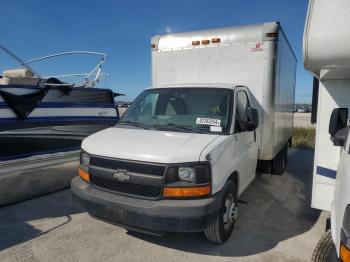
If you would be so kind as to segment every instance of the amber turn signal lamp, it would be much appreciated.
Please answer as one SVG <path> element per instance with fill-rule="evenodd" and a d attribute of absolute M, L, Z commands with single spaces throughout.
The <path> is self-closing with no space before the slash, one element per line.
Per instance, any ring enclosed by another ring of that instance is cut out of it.
<path fill-rule="evenodd" d="M 191 187 L 175 188 L 177 187 L 171 188 L 173 187 L 164 188 L 163 195 L 165 197 L 188 197 L 205 196 L 211 193 L 211 188 L 208 184 L 207 186 L 197 187 Z"/>
<path fill-rule="evenodd" d="M 87 172 L 80 168 L 79 169 L 79 176 L 84 180 L 87 182 L 90 182 L 90 176 Z"/>
<path fill-rule="evenodd" d="M 340 249 L 340 258 L 342 262 L 350 262 L 350 251 L 345 245 L 341 244 Z"/>
<path fill-rule="evenodd" d="M 202 40 L 201 44 L 202 43 L 204 45 L 210 44 L 210 40 Z"/>

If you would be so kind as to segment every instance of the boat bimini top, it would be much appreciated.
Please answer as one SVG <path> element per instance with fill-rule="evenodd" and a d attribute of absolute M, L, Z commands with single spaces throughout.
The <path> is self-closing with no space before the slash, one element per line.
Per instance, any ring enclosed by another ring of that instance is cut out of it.
<path fill-rule="evenodd" d="M 0 49 L 2 50 L 15 60 L 21 65 L 21 68 L 17 69 L 8 70 L 4 71 L 2 76 L 0 76 L 0 85 L 4 85 L 8 86 L 15 85 L 38 86 L 42 87 L 51 86 L 78 87 L 94 87 L 105 77 L 109 75 L 102 73 L 102 66 L 105 62 L 107 58 L 107 54 L 98 52 L 84 51 L 75 51 L 59 53 L 41 57 L 25 61 L 20 58 L 7 48 L 0 44 Z M 90 72 L 86 73 L 75 73 L 71 74 L 59 75 L 43 76 L 37 72 L 32 68 L 31 64 L 40 61 L 50 59 L 56 57 L 63 56 L 67 56 L 70 55 L 89 55 L 102 57 L 98 63 Z M 60 80 L 60 79 L 69 77 L 77 77 L 81 79 L 78 83 L 67 83 Z"/>
<path fill-rule="evenodd" d="M 41 102 L 57 103 L 66 101 L 65 105 L 69 102 L 79 106 L 81 101 L 88 100 L 88 97 L 93 100 L 100 101 L 107 101 L 109 107 L 114 105 L 114 95 L 111 90 L 94 88 L 107 74 L 102 73 L 102 66 L 105 62 L 107 58 L 107 54 L 87 51 L 78 51 L 59 53 L 32 59 L 26 62 L 20 58 L 7 48 L 0 44 L 0 49 L 6 53 L 20 64 L 22 68 L 3 71 L 2 77 L 0 74 L 0 108 L 6 109 L 10 107 L 18 119 L 27 119 L 32 112 L 38 107 Z M 100 57 L 100 61 L 87 73 L 43 76 L 36 71 L 32 66 L 33 63 L 48 59 L 68 55 L 87 55 Z M 94 97 L 92 94 L 97 92 L 102 96 L 105 94 L 108 99 Z M 72 83 L 63 79 L 68 77 L 75 78 L 78 82 Z M 0 120 L 7 114 L 0 112 Z M 100 107 L 105 108 L 99 104 Z"/>

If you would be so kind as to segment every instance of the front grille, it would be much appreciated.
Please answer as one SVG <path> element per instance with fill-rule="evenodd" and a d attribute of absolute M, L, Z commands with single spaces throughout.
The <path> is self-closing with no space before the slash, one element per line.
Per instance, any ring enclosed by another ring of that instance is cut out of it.
<path fill-rule="evenodd" d="M 115 180 L 113 180 L 96 176 L 92 176 L 90 177 L 91 183 L 100 188 L 105 189 L 109 191 L 131 195 L 155 199 L 160 197 L 161 193 L 161 187 L 146 185 L 135 184 L 127 182 L 122 182 Z"/>
<path fill-rule="evenodd" d="M 91 157 L 90 160 L 90 165 L 93 166 L 105 168 L 114 170 L 121 169 L 129 171 L 134 173 L 158 176 L 163 176 L 165 171 L 165 167 L 163 166 L 153 165 L 138 163 L 131 162 L 119 160 L 101 158 L 95 157 Z"/>

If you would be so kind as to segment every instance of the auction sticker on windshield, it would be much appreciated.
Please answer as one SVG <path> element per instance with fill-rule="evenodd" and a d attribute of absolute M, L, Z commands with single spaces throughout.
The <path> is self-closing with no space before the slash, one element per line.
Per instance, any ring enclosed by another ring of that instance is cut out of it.
<path fill-rule="evenodd" d="M 196 124 L 199 125 L 206 125 L 215 126 L 219 126 L 221 125 L 221 121 L 220 119 L 204 118 L 197 118 L 196 120 Z"/>
<path fill-rule="evenodd" d="M 222 132 L 222 127 L 220 126 L 210 126 L 210 132 Z"/>

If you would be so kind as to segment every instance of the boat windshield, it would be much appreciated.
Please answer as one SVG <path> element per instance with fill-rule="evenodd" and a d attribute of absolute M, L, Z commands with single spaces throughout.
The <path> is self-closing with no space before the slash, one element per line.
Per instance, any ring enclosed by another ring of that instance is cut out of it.
<path fill-rule="evenodd" d="M 149 89 L 142 92 L 135 100 L 123 116 L 118 125 L 131 125 L 148 129 L 168 130 L 182 132 L 208 133 L 215 132 L 224 133 L 229 132 L 232 107 L 232 94 L 231 90 L 222 88 L 160 88 L 156 89 Z"/>

